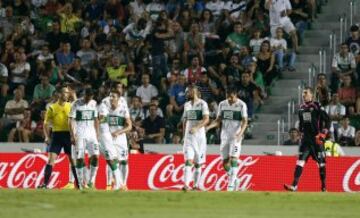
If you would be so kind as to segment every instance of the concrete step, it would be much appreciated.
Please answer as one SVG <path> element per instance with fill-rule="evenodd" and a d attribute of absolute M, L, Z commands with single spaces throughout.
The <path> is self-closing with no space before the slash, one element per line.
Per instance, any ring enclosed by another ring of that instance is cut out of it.
<path fill-rule="evenodd" d="M 277 121 L 275 122 L 268 122 L 256 121 L 258 122 L 254 122 L 253 125 L 254 129 L 263 131 L 264 132 L 271 131 L 277 128 Z"/>
<path fill-rule="evenodd" d="M 333 31 L 331 30 L 336 30 L 340 29 L 340 23 L 336 21 L 330 21 L 322 22 L 316 21 L 312 24 L 312 28 L 314 29 L 321 30 L 328 30 Z"/>
<path fill-rule="evenodd" d="M 281 79 L 276 82 L 276 86 L 274 87 L 284 87 L 295 88 L 295 87 L 297 88 L 301 83 L 302 82 L 296 79 Z"/>
<path fill-rule="evenodd" d="M 309 80 L 308 79 L 308 74 L 303 72 L 299 72 L 297 71 L 295 72 L 285 72 L 282 74 L 284 79 L 298 80 L 300 82 Z"/>
<path fill-rule="evenodd" d="M 332 32 L 332 31 L 327 29 L 325 30 L 317 29 L 315 30 L 309 30 L 305 32 L 305 37 L 318 37 L 329 38 L 329 36 Z"/>
<path fill-rule="evenodd" d="M 313 54 L 303 54 L 297 55 L 296 60 L 300 62 L 311 62 L 309 63 L 315 62 L 320 60 L 319 54 L 315 54 L 317 53 Z"/>
<path fill-rule="evenodd" d="M 300 54 L 298 55 L 313 54 L 318 54 L 318 53 L 321 48 L 320 46 L 301 46 L 299 49 Z"/>
<path fill-rule="evenodd" d="M 304 42 L 303 40 L 303 45 L 306 46 L 311 46 L 316 45 L 322 47 L 328 47 L 329 45 L 329 41 L 328 37 L 324 38 L 323 37 L 319 37 L 313 36 L 315 37 L 309 37 L 305 38 Z"/>
<path fill-rule="evenodd" d="M 255 114 L 255 122 L 270 122 L 275 123 L 279 120 L 281 119 L 281 115 L 277 114 L 267 113 L 260 112 L 262 113 L 259 113 Z"/>
<path fill-rule="evenodd" d="M 317 58 L 313 60 L 315 61 L 313 62 L 306 62 L 308 61 L 302 62 L 304 61 L 299 61 L 299 60 L 295 62 L 295 66 L 296 72 L 304 72 L 302 73 L 308 72 L 309 68 L 312 64 L 313 63 L 317 68 L 319 67 L 319 63 L 318 63 L 319 58 Z M 292 71 L 291 73 L 293 73 Z"/>
<path fill-rule="evenodd" d="M 288 98 L 290 96 L 296 96 L 298 92 L 298 85 L 290 86 L 281 86 L 277 84 L 276 85 L 276 86 L 271 89 L 271 97 L 284 97 Z"/>

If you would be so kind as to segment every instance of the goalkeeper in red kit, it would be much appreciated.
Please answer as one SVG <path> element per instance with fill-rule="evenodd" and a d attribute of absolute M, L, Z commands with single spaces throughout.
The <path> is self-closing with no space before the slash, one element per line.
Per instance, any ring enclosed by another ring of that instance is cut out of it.
<path fill-rule="evenodd" d="M 310 156 L 318 163 L 319 171 L 321 182 L 321 190 L 326 192 L 326 173 L 325 162 L 326 164 L 325 155 L 324 142 L 327 134 L 330 127 L 330 119 L 326 112 L 323 109 L 318 102 L 313 101 L 313 92 L 310 87 L 306 87 L 303 91 L 302 95 L 304 103 L 300 107 L 298 114 L 299 116 L 299 130 L 302 134 L 301 144 L 299 150 L 299 156 L 296 165 L 294 175 L 294 179 L 292 185 L 285 184 L 284 188 L 289 191 L 296 191 L 297 189 L 299 180 L 303 170 L 305 164 Z"/>

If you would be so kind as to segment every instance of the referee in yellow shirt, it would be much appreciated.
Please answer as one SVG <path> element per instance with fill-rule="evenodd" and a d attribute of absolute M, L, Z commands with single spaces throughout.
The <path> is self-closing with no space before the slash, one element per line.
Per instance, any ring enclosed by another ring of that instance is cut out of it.
<path fill-rule="evenodd" d="M 37 188 L 47 188 L 52 171 L 55 161 L 63 148 L 65 153 L 68 157 L 71 165 L 71 169 L 75 179 L 77 185 L 78 184 L 78 180 L 76 172 L 75 163 L 71 157 L 71 143 L 70 132 L 68 122 L 69 115 L 71 108 L 71 103 L 68 102 L 69 94 L 69 90 L 65 85 L 59 89 L 59 97 L 57 102 L 50 105 L 46 112 L 44 127 L 45 143 L 50 144 L 48 162 L 45 168 L 44 173 L 44 183 Z M 51 123 L 52 134 L 50 139 L 50 125 Z"/>

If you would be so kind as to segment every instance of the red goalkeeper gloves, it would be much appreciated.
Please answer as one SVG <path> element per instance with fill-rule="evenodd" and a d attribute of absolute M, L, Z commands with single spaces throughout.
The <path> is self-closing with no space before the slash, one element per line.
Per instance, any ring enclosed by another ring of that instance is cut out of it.
<path fill-rule="evenodd" d="M 317 134 L 315 138 L 316 138 L 316 144 L 319 145 L 323 145 L 327 137 L 328 131 L 326 130 L 322 131 L 321 133 Z"/>

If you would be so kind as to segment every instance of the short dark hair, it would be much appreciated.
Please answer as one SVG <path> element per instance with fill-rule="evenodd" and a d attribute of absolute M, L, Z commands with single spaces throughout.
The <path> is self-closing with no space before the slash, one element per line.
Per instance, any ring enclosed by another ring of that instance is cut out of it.
<path fill-rule="evenodd" d="M 87 96 L 93 96 L 94 94 L 94 90 L 91 88 L 88 88 L 84 89 L 84 95 Z"/>
<path fill-rule="evenodd" d="M 312 93 L 314 93 L 313 88 L 309 86 L 307 86 L 302 89 L 304 90 L 308 90 Z"/>
<path fill-rule="evenodd" d="M 226 88 L 226 94 L 237 94 L 237 90 L 236 87 L 232 86 L 230 86 Z"/>
<path fill-rule="evenodd" d="M 359 31 L 359 27 L 356 25 L 352 25 L 350 29 L 350 32 L 355 32 Z"/>
<path fill-rule="evenodd" d="M 289 130 L 289 134 L 290 133 L 294 131 L 299 132 L 297 128 L 292 128 Z"/>

